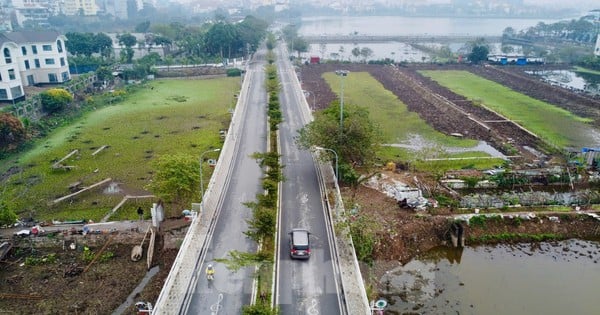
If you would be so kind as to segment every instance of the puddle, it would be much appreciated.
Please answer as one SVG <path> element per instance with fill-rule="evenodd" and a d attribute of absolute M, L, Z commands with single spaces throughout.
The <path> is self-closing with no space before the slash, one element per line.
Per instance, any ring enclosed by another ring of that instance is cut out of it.
<path fill-rule="evenodd" d="M 402 143 L 392 144 L 384 144 L 388 146 L 409 149 L 409 150 L 418 151 L 425 149 L 429 149 L 433 148 L 436 150 L 447 153 L 476 152 L 484 152 L 495 158 L 507 159 L 507 157 L 499 151 L 484 141 L 479 141 L 477 145 L 472 147 L 447 147 L 431 141 L 426 140 L 422 136 L 418 135 L 411 135 L 410 138 Z"/>

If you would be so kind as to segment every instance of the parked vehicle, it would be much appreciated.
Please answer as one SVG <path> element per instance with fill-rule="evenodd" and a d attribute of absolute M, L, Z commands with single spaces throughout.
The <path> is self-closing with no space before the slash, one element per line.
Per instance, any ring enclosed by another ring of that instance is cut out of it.
<path fill-rule="evenodd" d="M 289 240 L 290 247 L 290 257 L 293 259 L 309 259 L 311 254 L 310 243 L 310 234 L 308 230 L 304 229 L 293 229 L 290 233 L 290 242 Z"/>

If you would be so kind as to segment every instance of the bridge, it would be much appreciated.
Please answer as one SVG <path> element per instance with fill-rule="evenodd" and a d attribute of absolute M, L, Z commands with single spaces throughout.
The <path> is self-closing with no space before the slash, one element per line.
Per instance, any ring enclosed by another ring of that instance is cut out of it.
<path fill-rule="evenodd" d="M 488 43 L 493 42 L 498 42 L 502 40 L 502 36 L 490 35 L 477 35 L 467 34 L 445 35 L 430 35 L 425 34 L 421 35 L 314 35 L 302 36 L 309 43 L 321 44 L 322 43 L 363 43 L 402 42 L 412 43 L 417 42 L 453 43 L 463 43 L 473 41 L 479 38 L 484 38 Z"/>

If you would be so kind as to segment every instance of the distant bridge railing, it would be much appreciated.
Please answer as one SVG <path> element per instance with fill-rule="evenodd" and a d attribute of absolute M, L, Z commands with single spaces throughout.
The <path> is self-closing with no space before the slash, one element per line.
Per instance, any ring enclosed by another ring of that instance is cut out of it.
<path fill-rule="evenodd" d="M 466 42 L 473 41 L 479 38 L 483 38 L 488 42 L 498 42 L 502 40 L 502 36 L 490 35 L 475 35 L 467 34 L 445 35 L 430 35 L 425 34 L 421 35 L 357 35 L 314 35 L 302 36 L 308 43 L 344 43 L 389 42 L 430 42 L 443 43 Z"/>

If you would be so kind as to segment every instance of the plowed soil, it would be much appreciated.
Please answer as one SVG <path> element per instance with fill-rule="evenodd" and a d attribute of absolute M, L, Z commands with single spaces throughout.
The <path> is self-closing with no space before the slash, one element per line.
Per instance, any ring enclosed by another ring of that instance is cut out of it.
<path fill-rule="evenodd" d="M 535 156 L 529 148 L 534 148 L 540 152 L 545 152 L 542 142 L 535 136 L 515 124 L 480 106 L 476 106 L 469 100 L 457 94 L 416 72 L 422 69 L 451 70 L 464 70 L 497 82 L 522 93 L 566 109 L 583 117 L 592 118 L 597 126 L 600 122 L 600 100 L 559 88 L 533 78 L 524 72 L 525 68 L 463 65 L 438 66 L 434 65 L 394 66 L 355 64 L 324 64 L 303 66 L 300 70 L 303 88 L 314 93 L 317 109 L 325 108 L 337 97 L 322 77 L 323 73 L 343 69 L 356 72 L 368 72 L 386 88 L 392 92 L 412 111 L 418 113 L 421 118 L 440 132 L 447 134 L 459 133 L 469 138 L 486 141 L 507 155 L 513 155 L 513 152 L 506 152 L 511 147 L 517 149 L 524 162 L 541 159 L 541 155 Z M 485 121 L 503 121 L 492 124 L 486 124 Z"/>

